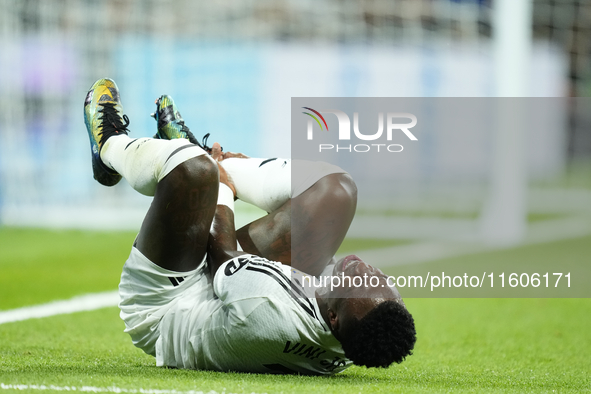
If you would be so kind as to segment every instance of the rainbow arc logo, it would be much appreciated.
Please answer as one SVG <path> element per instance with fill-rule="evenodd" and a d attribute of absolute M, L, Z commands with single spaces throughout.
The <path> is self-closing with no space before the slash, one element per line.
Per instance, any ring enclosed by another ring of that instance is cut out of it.
<path fill-rule="evenodd" d="M 323 116 L 317 111 L 311 108 L 307 107 L 301 107 L 308 110 L 319 116 L 325 126 L 327 131 L 328 131 L 328 127 L 326 122 Z M 308 112 L 301 112 L 313 118 L 319 125 L 321 129 L 322 131 L 323 129 L 322 125 L 317 117 L 312 114 Z"/>

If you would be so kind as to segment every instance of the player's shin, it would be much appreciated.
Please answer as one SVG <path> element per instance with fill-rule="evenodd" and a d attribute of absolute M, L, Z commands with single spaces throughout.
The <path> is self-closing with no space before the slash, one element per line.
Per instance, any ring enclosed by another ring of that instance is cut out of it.
<path fill-rule="evenodd" d="M 268 212 L 274 211 L 280 207 L 291 198 L 291 168 L 288 160 L 277 158 L 268 159 L 252 158 L 231 158 L 220 162 L 231 178 L 236 188 L 237 197 L 242 200 Z"/>

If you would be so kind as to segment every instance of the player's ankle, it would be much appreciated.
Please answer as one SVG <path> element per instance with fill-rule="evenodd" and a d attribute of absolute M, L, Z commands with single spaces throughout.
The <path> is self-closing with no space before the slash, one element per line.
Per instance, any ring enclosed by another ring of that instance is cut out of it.
<path fill-rule="evenodd" d="M 121 143 L 125 140 L 129 141 L 132 139 L 128 135 L 123 134 L 119 135 L 115 135 L 106 140 L 100 152 L 100 157 L 103 163 L 108 167 L 115 170 L 110 163 L 108 159 L 109 155 L 110 148 L 114 145 Z"/>

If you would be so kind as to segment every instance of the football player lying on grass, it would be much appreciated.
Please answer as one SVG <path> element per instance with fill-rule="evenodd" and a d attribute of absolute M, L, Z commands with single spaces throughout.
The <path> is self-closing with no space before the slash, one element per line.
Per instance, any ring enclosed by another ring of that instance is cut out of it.
<path fill-rule="evenodd" d="M 353 363 L 370 367 L 386 367 L 395 362 L 400 362 L 411 353 L 416 339 L 413 320 L 395 287 L 388 286 L 386 275 L 354 256 L 349 256 L 334 264 L 333 274 L 348 278 L 359 276 L 375 277 L 381 286 L 357 287 L 343 280 L 340 286 L 316 289 L 310 297 L 293 277 L 294 267 L 267 259 L 263 237 L 253 236 L 255 226 L 247 227 L 243 247 L 247 251 L 254 246 L 264 257 L 238 250 L 234 225 L 233 203 L 241 180 L 231 180 L 220 160 L 224 161 L 219 144 L 215 143 L 209 153 L 179 133 L 190 133 L 169 97 L 164 95 L 157 103 L 158 138 L 130 138 L 128 134 L 129 119 L 123 113 L 118 89 L 112 80 L 100 79 L 92 86 L 85 99 L 85 121 L 91 144 L 94 178 L 103 185 L 112 186 L 124 177 L 137 192 L 154 197 L 122 272 L 119 288 L 121 316 L 135 346 L 156 357 L 157 366 L 211 370 L 274 373 L 331 374 L 343 371 Z M 291 249 L 289 231 L 276 229 L 269 238 L 283 240 L 285 246 L 276 249 L 281 253 Z M 313 216 L 289 214 L 290 227 L 306 226 Z M 293 245 L 297 250 L 314 254 L 322 238 L 305 245 Z M 294 261 L 300 266 L 314 259 Z M 351 189 L 351 183 L 343 182 L 342 189 Z"/>

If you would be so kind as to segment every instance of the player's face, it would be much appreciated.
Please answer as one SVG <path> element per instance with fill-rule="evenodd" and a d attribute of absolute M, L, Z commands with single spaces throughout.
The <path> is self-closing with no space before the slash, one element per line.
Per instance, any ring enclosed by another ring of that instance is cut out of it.
<path fill-rule="evenodd" d="M 391 300 L 402 303 L 400 295 L 395 287 L 388 286 L 388 277 L 379 269 L 367 264 L 357 256 L 351 255 L 338 261 L 333 270 L 333 277 L 348 278 L 341 281 L 340 286 L 334 286 L 326 293 L 327 304 L 331 312 L 331 325 L 334 334 L 337 338 L 345 332 L 350 325 L 349 321 L 362 319 L 367 313 L 386 300 Z"/>
<path fill-rule="evenodd" d="M 388 277 L 380 270 L 364 262 L 358 256 L 350 255 L 340 260 L 336 263 L 332 273 L 333 277 L 350 278 L 350 280 L 341 280 L 340 286 L 331 286 L 322 297 L 326 302 L 329 309 L 329 318 L 333 332 L 338 337 L 346 328 L 351 320 L 360 320 L 370 311 L 382 302 L 389 300 L 404 304 L 397 289 L 393 286 L 388 286 Z"/>
<path fill-rule="evenodd" d="M 342 298 L 365 298 L 372 299 L 378 302 L 391 299 L 400 299 L 400 295 L 396 288 L 388 285 L 388 278 L 381 270 L 366 263 L 355 255 L 349 255 L 338 261 L 333 270 L 333 276 L 350 278 L 352 280 L 342 280 L 339 286 L 333 289 L 331 297 Z"/>

